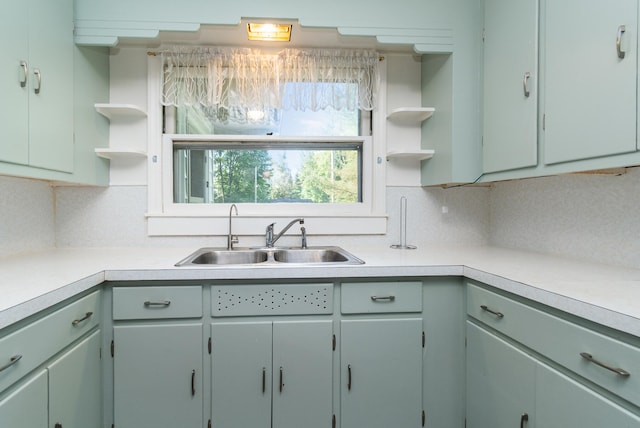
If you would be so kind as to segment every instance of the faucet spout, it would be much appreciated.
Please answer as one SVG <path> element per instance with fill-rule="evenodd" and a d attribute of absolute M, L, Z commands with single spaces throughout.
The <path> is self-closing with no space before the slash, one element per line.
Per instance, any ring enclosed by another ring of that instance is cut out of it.
<path fill-rule="evenodd" d="M 233 245 L 239 242 L 238 237 L 233 235 L 232 232 L 232 213 L 234 210 L 237 217 L 238 213 L 238 212 L 236 204 L 231 204 L 231 206 L 229 212 L 229 219 L 228 236 L 227 249 L 229 250 L 233 250 Z"/>
<path fill-rule="evenodd" d="M 266 233 L 266 246 L 269 248 L 273 247 L 279 238 L 296 223 L 304 224 L 304 218 L 297 218 L 288 223 L 278 234 L 274 236 L 273 227 L 275 223 L 270 224 L 267 228 Z"/>

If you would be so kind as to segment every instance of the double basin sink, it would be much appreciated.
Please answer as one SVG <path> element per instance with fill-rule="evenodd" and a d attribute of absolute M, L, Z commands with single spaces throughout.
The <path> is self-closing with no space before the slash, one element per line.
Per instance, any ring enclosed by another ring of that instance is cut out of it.
<path fill-rule="evenodd" d="M 350 265 L 365 264 L 363 261 L 341 248 L 336 246 L 322 247 L 295 248 L 291 247 L 261 248 L 241 248 L 232 250 L 216 248 L 201 248 L 176 264 L 176 266 L 203 266 L 256 265 L 282 265 L 287 264 L 310 265 Z"/>

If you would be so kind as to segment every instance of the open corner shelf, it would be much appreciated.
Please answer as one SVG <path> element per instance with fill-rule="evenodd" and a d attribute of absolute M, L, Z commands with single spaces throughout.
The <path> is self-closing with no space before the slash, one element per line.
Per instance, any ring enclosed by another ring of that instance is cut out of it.
<path fill-rule="evenodd" d="M 419 123 L 431 117 L 435 111 L 435 108 L 431 107 L 402 107 L 400 108 L 396 108 L 389 112 L 387 118 L 395 122 L 410 123 Z"/>
<path fill-rule="evenodd" d="M 415 151 L 389 151 L 386 156 L 387 160 L 396 159 L 408 159 L 415 160 L 419 161 L 429 159 L 434 156 L 435 152 L 434 150 L 419 150 Z"/>
<path fill-rule="evenodd" d="M 117 117 L 121 117 L 142 118 L 147 116 L 146 112 L 141 108 L 135 105 L 129 104 L 96 103 L 95 106 L 96 111 L 111 120 Z"/>
<path fill-rule="evenodd" d="M 130 149 L 120 149 L 100 148 L 96 148 L 95 153 L 100 157 L 112 160 L 117 159 L 142 159 L 147 157 L 146 153 L 142 151 Z"/>

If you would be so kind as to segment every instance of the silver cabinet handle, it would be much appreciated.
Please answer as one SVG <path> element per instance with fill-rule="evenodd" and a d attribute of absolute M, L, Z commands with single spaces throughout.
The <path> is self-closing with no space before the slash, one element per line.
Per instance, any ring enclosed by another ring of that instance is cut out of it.
<path fill-rule="evenodd" d="M 283 377 L 283 369 L 284 368 L 280 367 L 279 372 L 279 392 L 282 393 L 283 391 L 284 386 Z"/>
<path fill-rule="evenodd" d="M 625 57 L 625 51 L 623 51 L 621 47 L 622 37 L 626 30 L 626 26 L 621 24 L 618 28 L 616 40 L 616 45 L 617 55 L 619 59 L 624 59 Z"/>
<path fill-rule="evenodd" d="M 528 80 L 529 80 L 531 76 L 530 72 L 525 72 L 523 78 L 523 89 L 524 95 L 527 99 L 530 95 L 530 92 L 528 88 Z"/>
<path fill-rule="evenodd" d="M 20 80 L 20 85 L 22 88 L 26 87 L 28 76 L 28 65 L 26 61 L 22 60 L 21 62 L 20 60 L 20 66 L 22 69 L 22 77 Z"/>
<path fill-rule="evenodd" d="M 22 355 L 16 355 L 12 357 L 11 357 L 8 363 L 1 367 L 0 368 L 0 372 L 1 372 L 7 369 L 17 363 L 22 357 Z"/>
<path fill-rule="evenodd" d="M 37 68 L 34 69 L 34 74 L 36 77 L 36 85 L 34 88 L 34 92 L 35 94 L 39 94 L 41 90 L 42 82 L 42 76 L 41 71 Z"/>
<path fill-rule="evenodd" d="M 167 307 L 172 303 L 169 301 L 145 301 L 144 304 L 145 307 Z"/>
<path fill-rule="evenodd" d="M 585 359 L 601 367 L 611 371 L 621 376 L 625 377 L 629 377 L 630 373 L 623 369 L 619 368 L 615 368 L 595 359 L 591 354 L 584 352 L 580 353 L 580 355 Z"/>
<path fill-rule="evenodd" d="M 480 305 L 481 309 L 484 311 L 492 314 L 499 318 L 503 318 L 504 316 L 504 314 L 500 312 L 492 310 L 485 305 Z"/>
<path fill-rule="evenodd" d="M 74 327 L 81 323 L 81 322 L 86 320 L 90 318 L 93 314 L 93 312 L 86 312 L 86 313 L 83 317 L 72 321 L 72 326 L 74 326 Z"/>
<path fill-rule="evenodd" d="M 524 428 L 525 422 L 528 422 L 529 418 L 529 417 L 527 413 L 525 413 L 521 415 L 520 424 L 520 428 Z"/>
<path fill-rule="evenodd" d="M 391 302 L 395 301 L 395 297 L 394 295 L 391 295 L 387 296 L 371 296 L 371 300 L 375 302 L 377 302 L 384 301 Z"/>

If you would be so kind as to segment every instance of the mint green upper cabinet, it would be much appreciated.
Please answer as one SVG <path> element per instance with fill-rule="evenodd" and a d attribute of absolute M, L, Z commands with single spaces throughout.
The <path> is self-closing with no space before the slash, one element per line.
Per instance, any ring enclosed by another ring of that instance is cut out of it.
<path fill-rule="evenodd" d="M 619 0 L 608 2 L 586 2 L 579 0 L 543 1 L 544 49 L 544 163 L 551 164 L 636 151 L 637 52 L 637 34 L 638 4 L 636 0 Z"/>
<path fill-rule="evenodd" d="M 48 366 L 49 382 L 49 426 L 53 427 L 59 424 L 64 428 L 100 428 L 102 424 L 102 393 L 100 348 L 101 342 L 99 329 L 68 351 Z"/>
<path fill-rule="evenodd" d="M 164 427 L 199 428 L 203 427 L 202 342 L 202 323 L 184 323 L 133 324 L 114 326 L 114 416 L 115 426 L 119 428 Z"/>
<path fill-rule="evenodd" d="M 484 172 L 494 172 L 533 166 L 537 165 L 537 104 L 538 4 L 537 0 L 486 0 L 484 15 L 484 59 L 483 156 Z"/>
<path fill-rule="evenodd" d="M 6 9 L 0 19 L 3 57 L 0 61 L 0 90 L 3 95 L 3 101 L 0 110 L 0 123 L 4 132 L 3 143 L 0 148 L 0 160 L 9 163 L 68 173 L 73 171 L 73 69 L 74 65 L 73 48 L 73 0 L 65 0 L 53 2 L 45 0 L 31 0 Z M 0 172 L 22 175 L 18 171 L 1 167 Z"/>
<path fill-rule="evenodd" d="M 45 0 L 31 0 L 29 12 L 30 21 L 29 30 L 30 83 L 29 100 L 29 165 L 47 169 L 69 172 L 73 172 L 73 72 L 74 68 L 73 41 L 73 0 L 65 0 L 53 2 Z"/>
<path fill-rule="evenodd" d="M 28 38 L 25 31 L 28 27 L 28 3 L 15 4 L 11 7 L 5 6 L 0 21 L 0 45 L 2 53 L 0 57 L 0 93 L 2 97 L 0 104 L 0 122 L 3 132 L 3 140 L 0 146 L 0 161 L 24 164 L 28 164 L 28 103 L 29 89 L 27 85 L 29 76 L 28 69 Z"/>
<path fill-rule="evenodd" d="M 323 428 L 331 425 L 333 380 L 332 320 L 319 321 L 237 322 L 212 324 L 212 426 L 224 428 L 239 428 L 252 427 L 297 428 L 302 426 L 312 428 Z"/>
<path fill-rule="evenodd" d="M 423 358 L 421 341 L 422 333 L 422 318 L 406 318 L 402 319 L 362 319 L 341 321 L 341 377 L 340 381 L 341 401 L 341 428 L 386 428 L 390 427 L 417 428 L 422 426 L 422 372 Z"/>

